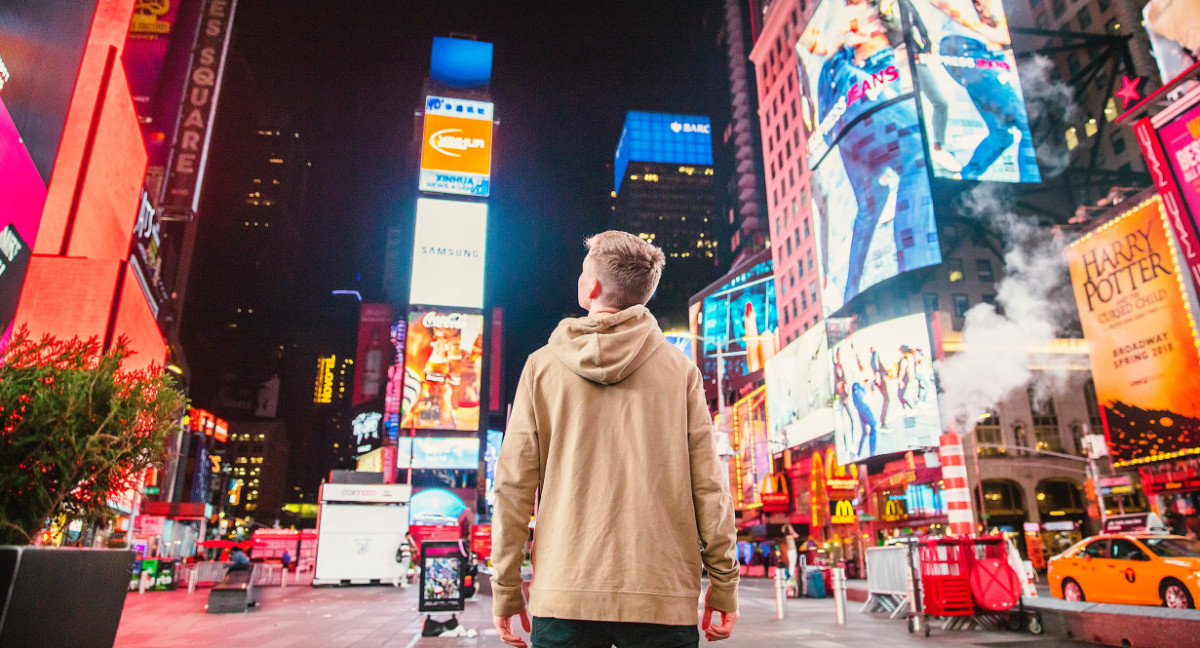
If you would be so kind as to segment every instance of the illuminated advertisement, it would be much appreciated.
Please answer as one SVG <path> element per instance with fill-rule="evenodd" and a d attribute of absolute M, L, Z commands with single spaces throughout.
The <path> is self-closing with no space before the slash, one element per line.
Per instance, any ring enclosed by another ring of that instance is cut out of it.
<path fill-rule="evenodd" d="M 802 116 L 808 135 L 807 144 L 820 263 L 822 303 L 826 316 L 834 313 L 867 288 L 903 272 L 939 263 L 941 258 L 917 108 L 906 55 L 892 48 L 884 22 L 872 3 L 847 4 L 844 0 L 823 0 L 795 45 L 802 98 Z"/>
<path fill-rule="evenodd" d="M 478 431 L 479 419 L 483 315 L 429 310 L 410 312 L 405 359 L 405 378 L 402 405 L 402 428 Z"/>
<path fill-rule="evenodd" d="M 691 361 L 695 363 L 695 336 L 689 332 L 666 331 L 664 336 L 669 344 L 678 349 Z"/>
<path fill-rule="evenodd" d="M 411 468 L 416 469 L 478 469 L 480 444 L 478 438 L 418 437 L 412 440 L 412 453 Z"/>
<path fill-rule="evenodd" d="M 445 37 L 434 37 L 431 54 L 430 69 L 430 78 L 438 83 L 455 88 L 472 88 L 486 86 L 490 83 L 493 59 L 493 43 Z"/>
<path fill-rule="evenodd" d="M 423 191 L 481 197 L 490 195 L 490 177 L 493 105 L 489 102 L 430 96 L 426 98 L 419 189 Z"/>
<path fill-rule="evenodd" d="M 133 229 L 129 266 L 155 318 L 157 318 L 159 309 L 168 299 L 168 291 L 163 280 L 161 222 L 154 209 L 150 195 L 143 189 L 140 196 L 137 220 Z"/>
<path fill-rule="evenodd" d="M 766 362 L 764 371 L 769 425 L 768 438 L 770 449 L 773 454 L 834 432 L 833 393 L 829 372 L 830 365 L 827 333 L 824 326 L 816 326 L 807 331 Z"/>
<path fill-rule="evenodd" d="M 1143 9 L 1143 22 L 1151 41 L 1152 51 L 1158 65 L 1164 85 L 1195 64 L 1200 56 L 1200 0 L 1150 0 Z"/>
<path fill-rule="evenodd" d="M 391 308 L 388 304 L 366 303 L 361 305 L 356 354 L 354 389 L 351 402 L 352 406 L 375 400 L 383 396 L 385 383 L 387 378 L 387 365 L 392 353 L 389 337 L 389 330 L 393 317 Z"/>
<path fill-rule="evenodd" d="M 1166 156 L 1174 172 L 1182 198 L 1193 216 L 1200 215 L 1200 105 L 1196 105 L 1184 112 L 1167 124 L 1157 130 Z M 1200 5 L 1195 9 L 1200 12 Z"/>
<path fill-rule="evenodd" d="M 726 385 L 741 380 L 747 375 L 763 368 L 767 359 L 774 355 L 776 348 L 776 336 L 778 327 L 772 262 L 768 259 L 737 275 L 703 298 L 693 313 L 693 329 L 703 340 L 701 347 L 701 368 L 706 379 L 714 386 L 719 367 Z"/>
<path fill-rule="evenodd" d="M 619 192 L 629 162 L 654 162 L 674 164 L 711 166 L 713 162 L 711 123 L 707 116 L 629 111 L 627 115 L 614 157 L 614 190 Z"/>
<path fill-rule="evenodd" d="M 835 437 L 837 455 L 841 464 L 851 463 L 877 456 L 936 446 L 942 430 L 933 374 L 930 341 L 925 314 L 914 314 L 873 325 L 854 332 L 832 348 L 831 355 L 833 373 Z"/>
<path fill-rule="evenodd" d="M 389 331 L 389 339 L 392 361 L 389 365 L 387 371 L 387 382 L 385 388 L 383 430 L 388 439 L 398 439 L 401 419 L 401 407 L 405 385 L 405 373 L 404 364 L 406 352 L 405 346 L 407 326 L 407 321 L 403 317 L 393 323 Z"/>
<path fill-rule="evenodd" d="M 732 442 L 734 453 L 732 467 L 736 481 L 732 484 L 736 507 L 741 509 L 761 507 L 761 486 L 771 467 L 771 457 L 767 440 L 767 418 L 765 389 L 760 387 L 732 405 Z"/>
<path fill-rule="evenodd" d="M 357 453 L 367 453 L 380 446 L 382 442 L 380 431 L 380 426 L 383 416 L 380 412 L 364 412 L 357 415 L 352 421 L 352 427 Z"/>
<path fill-rule="evenodd" d="M 121 57 L 145 143 L 150 167 L 161 167 L 165 165 L 187 75 L 188 57 L 196 30 L 196 24 L 201 0 L 137 0 Z"/>
<path fill-rule="evenodd" d="M 417 202 L 409 302 L 413 304 L 479 309 L 483 307 L 487 217 L 487 204 L 420 198 Z"/>
<path fill-rule="evenodd" d="M 317 368 L 314 386 L 313 402 L 319 404 L 327 404 L 332 403 L 335 380 L 335 372 L 337 361 L 336 355 L 330 355 L 317 358 Z"/>
<path fill-rule="evenodd" d="M 908 46 L 914 61 L 928 144 L 928 161 L 936 177 L 957 179 L 1013 182 L 1040 182 L 1040 174 L 1007 23 L 1001 0 L 910 0 L 913 11 L 909 15 Z"/>
<path fill-rule="evenodd" d="M 460 516 L 470 511 L 459 497 L 452 492 L 442 489 L 431 488 L 419 491 L 413 495 L 409 503 L 410 525 L 415 526 L 448 526 L 457 525 Z"/>
<path fill-rule="evenodd" d="M 1082 327 L 1091 350 L 1092 375 L 1104 422 L 1112 460 L 1117 467 L 1200 452 L 1200 360 L 1192 316 L 1160 198 L 1156 195 L 1070 245 L 1068 261 Z"/>
<path fill-rule="evenodd" d="M 485 501 L 490 507 L 495 505 L 494 485 L 496 466 L 503 439 L 503 432 L 492 430 L 488 430 L 484 457 L 485 471 Z"/>

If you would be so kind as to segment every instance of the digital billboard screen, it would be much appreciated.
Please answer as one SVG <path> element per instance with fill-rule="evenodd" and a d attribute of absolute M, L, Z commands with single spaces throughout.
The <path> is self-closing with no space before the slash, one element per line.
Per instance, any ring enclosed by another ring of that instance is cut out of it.
<path fill-rule="evenodd" d="M 795 47 L 802 100 L 802 117 L 807 134 L 808 162 L 812 169 L 813 211 L 817 230 L 821 280 L 821 300 L 826 315 L 834 314 L 866 288 L 904 272 L 942 262 L 923 142 L 906 52 L 893 48 L 891 40 L 903 41 L 894 31 L 890 32 L 873 4 L 825 0 L 817 8 Z"/>
<path fill-rule="evenodd" d="M 503 432 L 492 430 L 487 431 L 485 452 L 484 456 L 485 472 L 485 500 L 488 505 L 494 505 L 495 501 L 494 486 L 496 466 L 503 439 Z"/>
<path fill-rule="evenodd" d="M 772 358 L 766 361 L 764 374 L 766 390 L 769 427 L 768 442 L 773 454 L 833 432 L 835 428 L 828 342 L 828 338 L 825 326 L 817 326 L 810 329 L 781 350 Z"/>
<path fill-rule="evenodd" d="M 460 497 L 445 489 L 430 488 L 414 493 L 409 503 L 410 525 L 419 526 L 450 526 L 457 525 L 460 516 L 469 512 L 467 507 Z"/>
<path fill-rule="evenodd" d="M 1040 182 L 1040 174 L 1002 0 L 908 0 L 914 10 L 907 16 L 909 24 L 907 43 L 914 61 L 928 144 L 928 160 L 936 177 L 955 179 L 1012 182 Z"/>
<path fill-rule="evenodd" d="M 714 385 L 718 370 L 718 362 L 722 363 L 723 379 L 727 385 L 763 368 L 767 359 L 774 355 L 778 326 L 772 261 L 766 260 L 735 276 L 716 290 L 703 298 L 693 317 L 696 334 L 703 338 L 701 346 L 701 369 L 707 381 Z"/>
<path fill-rule="evenodd" d="M 455 88 L 470 88 L 486 86 L 490 83 L 493 61 L 493 43 L 446 37 L 434 37 L 431 51 L 430 76 L 436 82 Z"/>
<path fill-rule="evenodd" d="M 487 204 L 420 198 L 417 202 L 409 302 L 413 304 L 478 309 L 483 308 L 487 220 Z"/>
<path fill-rule="evenodd" d="M 389 305 L 378 303 L 363 303 L 360 308 L 360 314 L 358 331 L 352 406 L 379 399 L 384 393 L 387 366 L 392 355 L 392 346 L 389 340 L 389 331 L 393 318 L 392 310 Z"/>
<path fill-rule="evenodd" d="M 706 116 L 635 111 L 628 111 L 614 157 L 614 190 L 619 191 L 629 162 L 654 162 L 689 165 L 713 166 L 713 151 L 710 120 Z"/>
<path fill-rule="evenodd" d="M 415 310 L 409 314 L 405 360 L 405 376 L 402 405 L 402 428 L 477 431 L 479 424 L 480 388 L 483 335 L 483 315 L 439 310 Z"/>
<path fill-rule="evenodd" d="M 1164 152 L 1175 174 L 1180 192 L 1193 217 L 1200 216 L 1200 104 L 1190 108 L 1158 129 Z"/>
<path fill-rule="evenodd" d="M 418 437 L 412 440 L 412 454 L 411 469 L 478 469 L 480 444 L 478 438 Z"/>
<path fill-rule="evenodd" d="M 1170 457 L 1200 453 L 1200 362 L 1193 319 L 1174 247 L 1167 231 L 1169 224 L 1157 194 L 1072 244 L 1066 253 L 1083 331 L 1091 351 L 1092 375 L 1107 434 L 1111 457 L 1115 466 L 1138 464 Z"/>
<path fill-rule="evenodd" d="M 756 507 L 761 504 L 761 493 L 760 484 L 771 469 L 771 456 L 768 444 L 766 397 L 764 388 L 758 388 L 742 399 L 734 403 L 729 412 L 731 419 L 731 438 L 734 455 L 731 467 L 735 481 L 731 484 L 736 508 L 743 509 Z"/>
<path fill-rule="evenodd" d="M 1200 60 L 1200 0 L 1150 0 L 1143 8 L 1143 23 L 1149 35 L 1153 53 L 1159 68 L 1163 84 L 1168 83 Z"/>
<path fill-rule="evenodd" d="M 453 98 L 430 96 L 426 98 L 419 187 L 421 191 L 481 197 L 487 197 L 490 193 L 491 150 L 493 119 L 493 103 Z"/>
<path fill-rule="evenodd" d="M 835 439 L 837 455 L 841 464 L 851 463 L 877 456 L 937 446 L 941 430 L 941 421 L 934 380 L 930 340 L 925 314 L 914 314 L 873 325 L 854 332 L 833 346 L 831 353 L 834 400 Z"/>

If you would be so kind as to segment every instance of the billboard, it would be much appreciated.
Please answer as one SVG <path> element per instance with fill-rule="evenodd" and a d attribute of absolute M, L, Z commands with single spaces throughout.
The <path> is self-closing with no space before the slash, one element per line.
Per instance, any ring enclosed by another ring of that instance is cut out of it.
<path fill-rule="evenodd" d="M 831 353 L 834 398 L 835 442 L 839 463 L 846 464 L 877 456 L 937 446 L 941 430 L 941 420 L 934 383 L 930 339 L 925 314 L 915 314 L 882 322 L 854 332 L 833 346 Z"/>
<path fill-rule="evenodd" d="M 413 304 L 479 309 L 483 308 L 487 218 L 487 204 L 420 198 L 417 202 L 409 302 Z"/>
<path fill-rule="evenodd" d="M 446 37 L 434 37 L 432 46 L 430 66 L 430 78 L 438 83 L 455 88 L 465 88 L 486 87 L 490 82 L 493 60 L 493 43 Z"/>
<path fill-rule="evenodd" d="M 771 470 L 771 458 L 767 438 L 767 417 L 765 388 L 760 387 L 732 405 L 731 409 L 733 460 L 731 464 L 734 479 L 731 483 L 736 509 L 754 508 L 761 505 L 761 495 L 760 486 L 764 478 Z"/>
<path fill-rule="evenodd" d="M 393 323 L 389 331 L 389 341 L 392 360 L 387 369 L 387 383 L 385 388 L 383 428 L 387 439 L 398 439 L 401 419 L 401 406 L 405 389 L 405 372 L 404 365 L 406 353 L 405 344 L 406 340 L 407 322 L 405 317 L 401 317 Z"/>
<path fill-rule="evenodd" d="M 196 26 L 201 0 L 138 0 L 132 15 L 129 29 L 122 52 L 122 61 L 137 114 L 151 167 L 163 167 L 165 163 L 187 76 L 190 50 L 196 33 Z"/>
<path fill-rule="evenodd" d="M 1091 349 L 1092 372 L 1114 466 L 1144 463 L 1174 456 L 1200 453 L 1200 363 L 1193 317 L 1160 197 L 1155 195 L 1072 244 L 1068 250 L 1068 262 L 1083 331 Z"/>
<path fill-rule="evenodd" d="M 417 526 L 450 526 L 457 525 L 460 516 L 470 512 L 460 497 L 447 490 L 432 488 L 419 491 L 412 496 L 409 503 L 410 525 Z"/>
<path fill-rule="evenodd" d="M 487 197 L 490 193 L 490 175 L 493 116 L 493 104 L 489 102 L 432 96 L 427 96 L 425 106 L 419 189 L 423 191 L 479 197 Z"/>
<path fill-rule="evenodd" d="M 701 337 L 700 356 L 702 373 L 710 385 L 714 385 L 720 364 L 725 385 L 735 383 L 749 374 L 762 369 L 767 359 L 774 355 L 778 328 L 772 260 L 767 259 L 734 276 L 716 290 L 704 297 L 694 310 L 692 326 L 695 334 Z"/>
<path fill-rule="evenodd" d="M 904 272 L 939 263 L 941 258 L 921 132 L 911 76 L 903 46 L 894 50 L 890 39 L 902 40 L 885 28 L 883 19 L 871 3 L 848 3 L 843 0 L 824 0 L 817 8 L 795 47 L 808 152 L 821 279 L 821 300 L 826 316 L 837 312 L 864 289 Z"/>
<path fill-rule="evenodd" d="M 1150 38 L 1153 54 L 1157 62 L 1164 85 L 1195 64 L 1200 58 L 1200 0 L 1150 0 L 1143 9 L 1143 22 Z"/>
<path fill-rule="evenodd" d="M 363 303 L 360 309 L 360 319 L 358 331 L 354 384 L 351 402 L 352 406 L 379 399 L 383 394 L 383 387 L 387 377 L 386 370 L 392 351 L 389 339 L 389 331 L 392 321 L 392 311 L 390 305 L 375 303 Z"/>
<path fill-rule="evenodd" d="M 496 466 L 503 439 L 503 431 L 487 430 L 486 444 L 484 456 L 485 474 L 485 501 L 490 506 L 494 506 L 495 502 L 494 486 Z"/>
<path fill-rule="evenodd" d="M 825 326 L 817 326 L 810 329 L 785 347 L 765 363 L 765 380 L 769 428 L 768 439 L 770 450 L 773 454 L 834 432 L 833 393 L 829 370 L 830 364 L 827 332 Z"/>
<path fill-rule="evenodd" d="M 457 438 L 449 437 L 417 437 L 412 439 L 410 467 L 414 469 L 478 469 L 480 441 L 475 437 Z"/>
<path fill-rule="evenodd" d="M 450 311 L 418 310 L 409 314 L 405 360 L 405 378 L 402 405 L 402 428 L 477 431 L 479 424 L 483 315 Z"/>
<path fill-rule="evenodd" d="M 1040 174 L 1002 0 L 953 1 L 909 0 L 912 10 L 908 15 L 907 45 L 914 61 L 928 148 L 928 161 L 936 177 L 956 179 L 1011 182 L 1040 182 Z"/>
<path fill-rule="evenodd" d="M 380 431 L 380 426 L 383 416 L 381 412 L 361 412 L 352 421 L 352 429 L 355 440 L 356 453 L 361 454 L 369 452 L 381 446 L 382 442 Z"/>
<path fill-rule="evenodd" d="M 713 162 L 713 152 L 710 121 L 707 116 L 629 111 L 627 115 L 614 157 L 614 191 L 619 191 L 629 162 L 654 162 L 674 164 L 712 166 Z"/>
<path fill-rule="evenodd" d="M 1196 105 L 1176 117 L 1171 121 L 1157 130 L 1166 156 L 1177 180 L 1179 191 L 1193 217 L 1200 215 L 1200 105 Z"/>

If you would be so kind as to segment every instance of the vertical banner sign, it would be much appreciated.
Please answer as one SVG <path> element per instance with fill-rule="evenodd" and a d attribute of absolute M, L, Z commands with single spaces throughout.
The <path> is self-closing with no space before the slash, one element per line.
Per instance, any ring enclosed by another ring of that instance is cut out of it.
<path fill-rule="evenodd" d="M 1172 174 L 1161 143 L 1150 118 L 1146 117 L 1134 124 L 1134 130 L 1142 150 L 1156 190 L 1162 199 L 1162 205 L 1179 247 L 1180 256 L 1194 285 L 1200 287 L 1200 240 L 1197 236 L 1194 221 L 1186 215 L 1180 188 Z"/>
<path fill-rule="evenodd" d="M 149 195 L 144 188 L 141 193 L 138 216 L 132 235 L 129 264 L 147 300 L 148 305 L 156 318 L 162 305 L 167 301 L 168 292 L 162 279 L 162 260 L 160 255 L 161 241 L 161 222 L 158 218 Z"/>
<path fill-rule="evenodd" d="M 1200 105 L 1196 105 L 1161 127 L 1158 132 L 1165 154 L 1169 161 L 1177 182 L 1177 188 L 1194 222 L 1196 215 L 1200 214 Z"/>
<path fill-rule="evenodd" d="M 1171 215 L 1162 209 L 1167 199 L 1155 195 L 1072 244 L 1068 251 L 1068 262 L 1083 331 L 1091 349 L 1091 367 L 1113 462 L 1117 467 L 1200 453 L 1200 363 L 1193 315 L 1167 227 Z"/>
<path fill-rule="evenodd" d="M 162 203 L 168 212 L 195 212 L 198 206 L 209 145 L 213 131 L 212 124 L 219 96 L 233 18 L 237 0 L 208 0 L 203 10 L 179 123 L 177 127 Z"/>
<path fill-rule="evenodd" d="M 502 363 L 502 345 L 503 309 L 495 306 L 492 310 L 491 331 L 491 352 L 489 360 L 490 364 L 489 389 L 489 412 L 499 412 L 503 407 L 502 399 L 503 386 L 502 381 L 503 370 Z"/>
<path fill-rule="evenodd" d="M 390 305 L 375 303 L 365 303 L 361 305 L 355 366 L 355 375 L 352 406 L 379 399 L 384 393 L 383 387 L 387 379 L 387 365 L 392 353 L 391 344 L 389 340 L 389 330 L 392 323 L 392 311 Z"/>

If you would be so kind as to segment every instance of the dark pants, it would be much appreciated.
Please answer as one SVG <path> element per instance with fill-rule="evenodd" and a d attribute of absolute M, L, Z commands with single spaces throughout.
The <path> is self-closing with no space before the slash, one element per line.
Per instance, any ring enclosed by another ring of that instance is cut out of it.
<path fill-rule="evenodd" d="M 696 625 L 679 626 L 638 623 L 586 621 L 540 617 L 534 617 L 532 621 L 531 643 L 533 648 L 609 648 L 614 645 L 618 648 L 693 648 L 699 646 L 699 631 Z"/>

